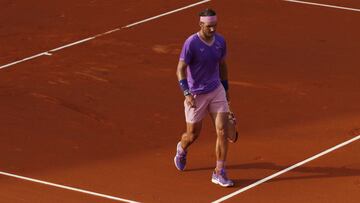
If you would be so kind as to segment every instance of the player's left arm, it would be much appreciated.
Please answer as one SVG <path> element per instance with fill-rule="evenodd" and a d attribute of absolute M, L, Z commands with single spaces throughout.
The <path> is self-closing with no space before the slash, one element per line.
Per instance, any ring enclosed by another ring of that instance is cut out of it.
<path fill-rule="evenodd" d="M 225 59 L 222 59 L 219 64 L 220 73 L 220 77 L 222 85 L 223 85 L 225 90 L 226 90 L 226 96 L 228 101 L 230 101 L 229 89 L 228 78 L 228 73 L 227 64 Z"/>
<path fill-rule="evenodd" d="M 219 65 L 220 67 L 220 79 L 223 80 L 228 80 L 228 77 L 227 64 L 224 58 L 223 60 L 221 60 Z"/>

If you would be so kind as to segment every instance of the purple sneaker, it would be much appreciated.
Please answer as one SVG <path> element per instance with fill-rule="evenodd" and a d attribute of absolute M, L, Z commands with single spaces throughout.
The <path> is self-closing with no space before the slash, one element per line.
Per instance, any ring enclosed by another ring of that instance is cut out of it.
<path fill-rule="evenodd" d="M 234 186 L 233 180 L 232 182 L 229 178 L 228 180 L 226 173 L 224 169 L 222 169 L 218 175 L 215 171 L 214 171 L 212 175 L 212 179 L 211 181 L 216 184 L 218 184 L 223 187 L 230 187 Z"/>
<path fill-rule="evenodd" d="M 186 158 L 187 152 L 183 150 L 182 150 L 180 141 L 177 145 L 177 152 L 175 158 L 174 156 L 174 161 L 175 165 L 178 170 L 183 171 L 185 169 L 186 163 Z"/>

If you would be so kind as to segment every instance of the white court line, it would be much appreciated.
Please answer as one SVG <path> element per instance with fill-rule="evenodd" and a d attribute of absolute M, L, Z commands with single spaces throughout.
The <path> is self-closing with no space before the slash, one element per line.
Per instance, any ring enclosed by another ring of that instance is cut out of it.
<path fill-rule="evenodd" d="M 70 47 L 75 45 L 80 44 L 84 42 L 89 41 L 95 39 L 95 37 L 90 37 L 88 38 L 74 42 L 60 47 L 53 49 L 52 49 L 49 51 L 47 52 L 55 52 L 65 48 Z"/>
<path fill-rule="evenodd" d="M 360 12 L 360 9 L 358 9 L 347 7 L 338 6 L 332 5 L 324 4 L 309 2 L 294 0 L 282 0 L 285 1 L 295 3 L 305 4 L 319 6 L 333 8 L 345 10 L 356 11 L 356 12 Z"/>
<path fill-rule="evenodd" d="M 117 201 L 131 203 L 140 203 L 135 201 L 134 201 L 117 197 L 103 194 L 99 193 L 93 192 L 86 190 L 76 188 L 58 184 L 48 182 L 26 177 L 0 171 L 0 175 L 8 176 L 11 177 L 24 180 L 42 184 L 51 186 L 68 190 L 84 193 L 90 195 L 101 197 Z"/>
<path fill-rule="evenodd" d="M 22 62 L 24 62 L 38 57 L 46 55 L 48 56 L 50 54 L 47 52 L 44 52 L 37 54 L 23 59 L 13 62 L 10 63 L 2 66 L 1 65 L 0 69 L 12 66 Z"/>
<path fill-rule="evenodd" d="M 37 58 L 41 56 L 49 56 L 53 55 L 49 52 L 54 52 L 73 46 L 92 40 L 102 36 L 110 34 L 122 30 L 120 29 L 124 29 L 132 27 L 158 18 L 178 12 L 198 5 L 206 3 L 212 1 L 210 0 L 205 0 L 186 6 L 167 12 L 159 15 L 142 20 L 128 25 L 124 26 L 99 34 L 68 44 L 64 45 L 60 47 L 49 50 L 20 60 L 13 62 L 0 66 L 0 69 L 6 68 L 26 61 Z"/>
<path fill-rule="evenodd" d="M 152 17 L 138 22 L 131 24 L 128 25 L 121 28 L 129 28 L 139 24 L 153 20 L 157 18 L 159 18 L 163 16 L 168 15 L 173 13 L 178 12 L 185 9 L 196 6 L 200 4 L 207 3 L 205 2 L 209 2 L 212 0 L 206 0 L 196 3 L 192 4 L 188 6 L 183 7 L 172 11 L 161 14 L 157 16 Z"/>
<path fill-rule="evenodd" d="M 360 135 L 357 136 L 349 140 L 335 146 L 318 154 L 311 157 L 307 159 L 289 167 L 278 172 L 265 178 L 258 181 L 248 186 L 238 190 L 234 192 L 219 199 L 212 202 L 213 203 L 219 203 L 224 201 L 241 193 L 252 188 L 265 182 L 278 176 L 296 168 L 322 156 L 331 152 L 342 147 L 351 143 L 359 139 L 360 139 Z"/>

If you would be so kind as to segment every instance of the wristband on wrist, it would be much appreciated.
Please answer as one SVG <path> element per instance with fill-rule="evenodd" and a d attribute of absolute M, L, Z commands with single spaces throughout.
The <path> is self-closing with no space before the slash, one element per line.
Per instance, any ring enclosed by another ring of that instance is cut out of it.
<path fill-rule="evenodd" d="M 179 84 L 182 91 L 190 90 L 189 89 L 188 83 L 187 79 L 183 79 L 179 81 Z"/>
<path fill-rule="evenodd" d="M 228 80 L 221 80 L 221 82 L 225 90 L 228 91 L 229 87 Z"/>

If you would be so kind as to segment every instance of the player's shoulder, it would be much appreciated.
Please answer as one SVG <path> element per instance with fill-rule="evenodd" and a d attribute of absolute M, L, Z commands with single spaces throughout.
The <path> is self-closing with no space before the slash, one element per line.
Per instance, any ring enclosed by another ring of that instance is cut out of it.
<path fill-rule="evenodd" d="M 195 33 L 191 35 L 186 39 L 185 43 L 191 43 L 197 40 L 198 36 L 197 33 Z"/>
<path fill-rule="evenodd" d="M 224 36 L 218 33 L 215 33 L 215 40 L 221 42 L 221 43 L 225 43 L 226 41 Z"/>
<path fill-rule="evenodd" d="M 195 42 L 198 40 L 197 34 L 196 33 L 191 35 L 185 40 L 184 45 L 184 47 L 191 49 L 192 49 L 198 45 L 195 45 L 199 43 Z"/>

